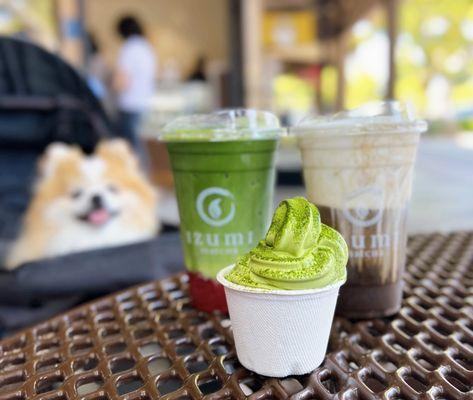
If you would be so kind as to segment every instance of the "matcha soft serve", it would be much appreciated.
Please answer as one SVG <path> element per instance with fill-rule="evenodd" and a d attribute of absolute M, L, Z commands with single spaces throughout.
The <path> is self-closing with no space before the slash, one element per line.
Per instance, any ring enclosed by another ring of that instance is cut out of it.
<path fill-rule="evenodd" d="M 241 258 L 236 265 L 226 276 L 227 281 L 243 286 L 272 290 L 299 290 L 320 288 L 346 281 L 346 266 L 348 258 L 348 247 L 342 236 L 335 230 L 321 223 L 320 215 L 317 207 L 302 197 L 296 197 L 281 202 L 275 212 L 269 229 L 264 239 L 252 250 Z"/>

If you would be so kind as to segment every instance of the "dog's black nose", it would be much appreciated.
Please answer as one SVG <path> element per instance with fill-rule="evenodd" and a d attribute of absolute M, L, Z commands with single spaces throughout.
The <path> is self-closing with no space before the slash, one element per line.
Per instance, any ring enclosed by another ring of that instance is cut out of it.
<path fill-rule="evenodd" d="M 96 194 L 91 197 L 91 203 L 93 207 L 98 209 L 99 208 L 103 208 L 103 199 L 101 195 Z"/>

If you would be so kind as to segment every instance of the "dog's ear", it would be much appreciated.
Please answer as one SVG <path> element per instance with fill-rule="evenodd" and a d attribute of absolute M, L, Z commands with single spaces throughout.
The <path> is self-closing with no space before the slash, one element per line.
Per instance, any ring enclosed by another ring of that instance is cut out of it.
<path fill-rule="evenodd" d="M 112 139 L 110 140 L 102 141 L 98 144 L 95 154 L 111 162 L 120 164 L 128 168 L 138 168 L 138 161 L 134 153 L 129 145 L 125 140 L 121 139 Z"/>
<path fill-rule="evenodd" d="M 39 162 L 39 171 L 41 177 L 46 177 L 51 175 L 57 170 L 58 166 L 62 164 L 66 160 L 79 160 L 82 154 L 80 149 L 75 146 L 71 146 L 64 143 L 58 142 L 54 142 L 47 147 L 44 154 L 41 158 Z"/>

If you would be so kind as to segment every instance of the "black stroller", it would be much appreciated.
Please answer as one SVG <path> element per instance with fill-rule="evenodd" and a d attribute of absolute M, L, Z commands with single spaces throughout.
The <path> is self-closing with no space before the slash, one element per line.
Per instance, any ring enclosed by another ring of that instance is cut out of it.
<path fill-rule="evenodd" d="M 80 75 L 60 58 L 28 42 L 6 37 L 0 39 L 0 266 L 9 245 L 14 240 L 20 229 L 22 216 L 29 202 L 30 192 L 35 176 L 37 160 L 47 145 L 54 141 L 77 144 L 86 152 L 91 152 L 100 139 L 114 136 L 114 130 L 101 105 Z M 179 254 L 177 237 L 171 236 L 136 244 L 93 251 L 29 263 L 21 266 L 12 272 L 0 271 L 0 334 L 37 322 L 83 301 L 142 281 L 158 278 L 180 269 L 183 263 L 175 256 Z"/>

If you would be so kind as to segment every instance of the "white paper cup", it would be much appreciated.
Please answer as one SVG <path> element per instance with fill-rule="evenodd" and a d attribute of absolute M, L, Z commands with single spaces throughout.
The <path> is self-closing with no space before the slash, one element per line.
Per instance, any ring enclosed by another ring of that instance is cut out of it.
<path fill-rule="evenodd" d="M 220 271 L 216 279 L 224 286 L 225 290 L 238 359 L 244 367 L 262 375 L 274 377 L 283 377 L 291 375 L 301 375 L 311 372 L 323 362 L 326 351 L 339 289 L 344 282 L 318 289 L 302 290 L 268 290 L 246 287 L 230 282 L 224 278 L 234 266 L 232 265 Z"/>

